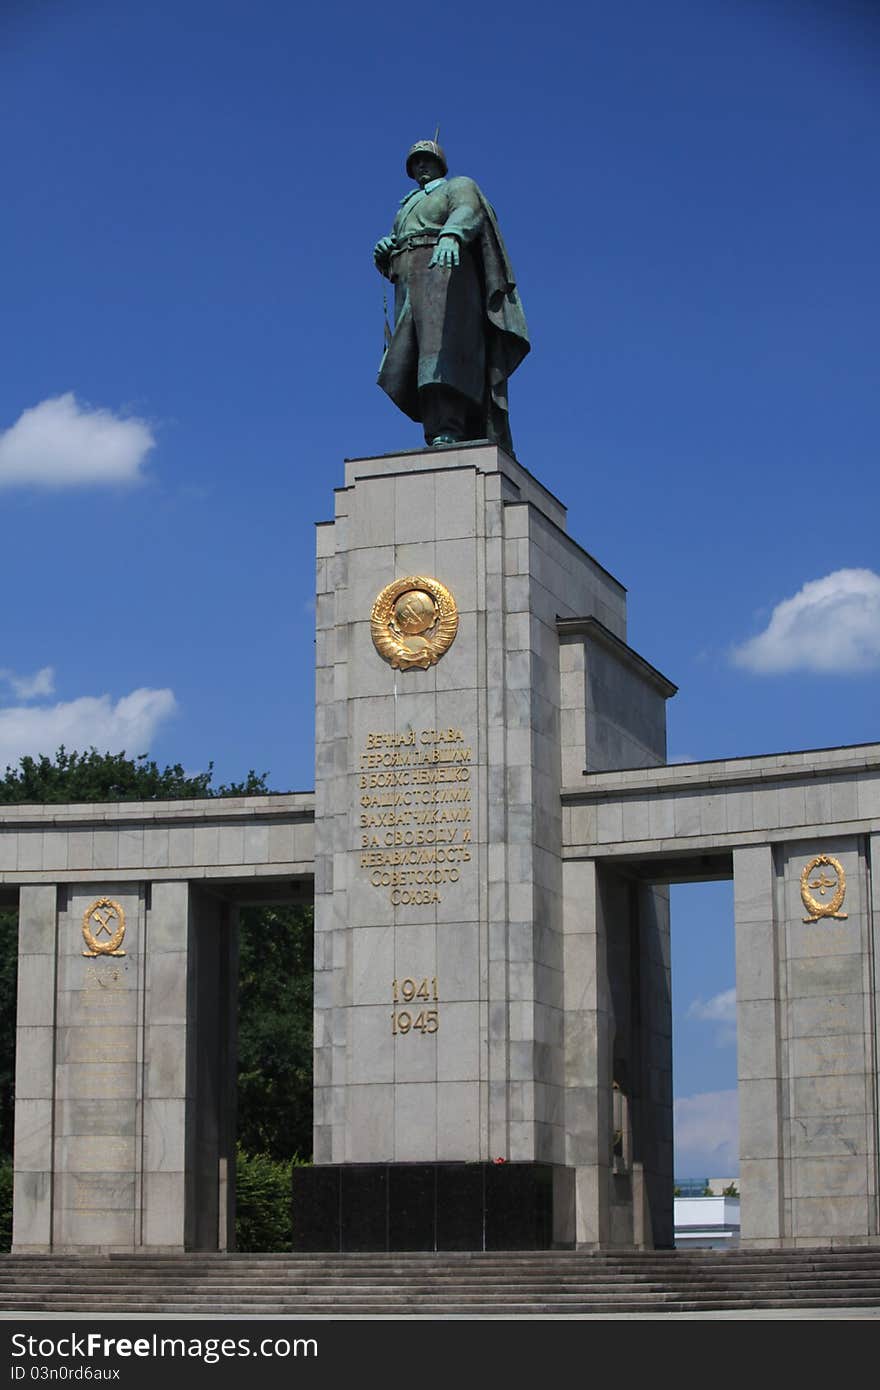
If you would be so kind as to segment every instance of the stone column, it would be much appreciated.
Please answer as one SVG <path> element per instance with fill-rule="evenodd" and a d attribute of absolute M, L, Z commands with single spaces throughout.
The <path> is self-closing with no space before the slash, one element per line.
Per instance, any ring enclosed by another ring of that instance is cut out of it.
<path fill-rule="evenodd" d="M 867 879 L 870 896 L 866 906 L 866 920 L 868 995 L 867 1022 L 869 1031 L 869 1052 L 873 1062 L 869 1087 L 869 1105 L 874 1121 L 871 1129 L 868 1167 L 869 1215 L 874 1232 L 880 1232 L 880 833 L 867 836 Z"/>
<path fill-rule="evenodd" d="M 739 1121 L 740 1125 L 741 1242 L 755 1246 L 777 1246 L 783 1244 L 783 1173 L 777 921 L 773 851 L 768 844 L 734 850 L 734 873 Z"/>
<path fill-rule="evenodd" d="M 181 1251 L 185 1248 L 185 1143 L 187 1099 L 187 1060 L 189 1000 L 188 976 L 191 972 L 192 901 L 189 883 L 162 880 L 151 885 L 146 968 L 144 1055 L 143 1244 L 147 1249 Z"/>
<path fill-rule="evenodd" d="M 636 1044 L 639 1056 L 638 1088 L 634 1115 L 633 1174 L 634 1230 L 635 1242 L 640 1248 L 671 1247 L 674 1241 L 673 1212 L 673 1162 L 672 1025 L 669 892 L 667 887 L 639 884 L 636 891 L 638 916 L 637 952 L 630 968 L 637 972 L 633 982 L 639 1001 Z"/>
<path fill-rule="evenodd" d="M 55 1073 L 56 980 L 58 913 L 58 890 L 54 884 L 24 887 L 20 889 L 15 1115 L 13 1252 L 18 1253 L 44 1253 L 52 1249 L 52 1215 L 54 1164 L 53 1145 L 54 1129 L 53 1120 Z"/>
<path fill-rule="evenodd" d="M 53 1251 L 73 1253 L 86 1248 L 125 1251 L 141 1244 L 143 1116 L 143 1030 L 146 903 L 142 884 L 105 881 L 73 884 L 58 891 L 64 906 L 58 916 L 54 1133 Z M 113 954 L 95 952 L 92 942 L 106 947 L 118 942 Z"/>
<path fill-rule="evenodd" d="M 584 719 L 583 662 L 560 662 L 558 620 L 583 616 L 625 648 L 625 597 L 622 587 L 565 533 L 565 509 L 532 475 L 493 446 L 478 445 L 346 462 L 346 487 L 337 492 L 335 521 L 318 532 L 316 803 L 315 840 L 315 1165 L 340 1166 L 343 1188 L 355 1166 L 482 1164 L 487 1186 L 515 1178 L 553 1186 L 557 1241 L 572 1224 L 566 1152 L 564 950 L 561 783 L 565 702 L 573 698 L 575 718 L 565 722 L 565 767 L 577 756 L 576 723 Z M 439 608 L 407 645 L 394 604 L 412 589 L 458 613 L 453 639 Z M 595 1088 L 595 1103 L 607 1105 L 610 1075 Z M 572 1147 L 587 1141 L 579 1118 Z"/>
<path fill-rule="evenodd" d="M 567 861 L 564 865 L 565 1126 L 566 1133 L 565 1162 L 575 1169 L 573 1228 L 567 1235 L 580 1248 L 596 1248 L 608 1245 L 610 1229 L 611 1090 L 610 1059 L 610 999 L 608 990 L 605 924 L 600 901 L 598 865 L 593 861 Z"/>
<path fill-rule="evenodd" d="M 873 1010 L 874 962 L 865 839 L 852 836 L 816 837 L 784 845 L 777 851 L 783 1072 L 784 1207 L 786 1243 L 804 1246 L 878 1242 L 877 1193 L 876 1025 Z"/>

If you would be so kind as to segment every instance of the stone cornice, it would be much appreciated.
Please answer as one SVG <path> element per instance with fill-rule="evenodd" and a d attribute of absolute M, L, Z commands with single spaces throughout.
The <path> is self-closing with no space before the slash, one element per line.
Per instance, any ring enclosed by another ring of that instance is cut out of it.
<path fill-rule="evenodd" d="M 737 785 L 804 782 L 843 775 L 854 775 L 880 771 L 880 744 L 869 744 L 720 760 L 674 764 L 598 773 L 585 773 L 582 786 L 564 788 L 561 793 L 563 803 L 570 805 L 612 798 L 638 797 L 733 787 Z"/>
<path fill-rule="evenodd" d="M 140 802 L 13 804 L 0 805 L 0 832 L 31 827 L 43 829 L 70 829 L 84 824 L 111 828 L 135 825 L 148 825 L 269 822 L 277 820 L 307 822 L 314 820 L 314 791 L 259 796 Z"/>

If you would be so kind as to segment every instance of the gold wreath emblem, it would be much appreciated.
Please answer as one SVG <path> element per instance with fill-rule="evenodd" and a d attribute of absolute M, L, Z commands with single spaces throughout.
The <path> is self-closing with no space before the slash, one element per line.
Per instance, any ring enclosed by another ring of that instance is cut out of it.
<path fill-rule="evenodd" d="M 823 917 L 830 917 L 841 920 L 847 918 L 848 914 L 839 911 L 844 900 L 846 889 L 845 870 L 835 857 L 828 855 L 817 855 L 807 864 L 801 875 L 801 895 L 805 907 L 811 915 L 803 919 L 805 923 L 812 923 Z M 822 898 L 831 889 L 835 890 L 828 902 L 822 902 L 809 890 L 816 889 Z M 828 865 L 834 872 L 834 877 L 827 875 L 823 866 Z M 821 870 L 818 876 L 810 882 L 810 876 L 817 869 Z"/>
<path fill-rule="evenodd" d="M 101 897 L 93 902 L 86 910 L 83 916 L 82 933 L 88 949 L 82 952 L 83 956 L 90 957 L 101 955 L 123 956 L 127 953 L 119 948 L 125 934 L 125 914 L 121 904 L 107 897 Z M 108 937 L 106 941 L 97 938 L 104 934 Z"/>
<path fill-rule="evenodd" d="M 385 587 L 375 600 L 371 614 L 371 633 L 376 650 L 392 667 L 402 670 L 413 668 L 427 669 L 438 661 L 454 640 L 458 626 L 458 610 L 451 592 L 436 579 L 423 576 L 410 576 L 395 581 Z"/>

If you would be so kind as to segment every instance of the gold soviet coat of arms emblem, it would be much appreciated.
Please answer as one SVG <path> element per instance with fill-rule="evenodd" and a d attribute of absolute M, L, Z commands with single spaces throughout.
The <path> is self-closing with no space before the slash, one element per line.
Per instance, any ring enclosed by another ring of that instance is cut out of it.
<path fill-rule="evenodd" d="M 840 911 L 846 892 L 846 881 L 844 869 L 838 859 L 829 855 L 816 855 L 805 867 L 801 876 L 801 895 L 804 906 L 811 915 L 803 919 L 805 923 L 814 923 L 824 916 L 844 921 L 849 914 Z M 825 901 L 820 901 L 830 892 L 831 896 Z M 831 869 L 831 874 L 826 873 L 824 865 Z M 819 897 L 815 896 L 813 890 L 818 890 Z"/>
<path fill-rule="evenodd" d="M 126 931 L 125 914 L 121 904 L 107 897 L 101 897 L 93 902 L 86 910 L 83 916 L 82 931 L 87 948 L 82 952 L 83 956 L 90 957 L 101 955 L 123 956 L 127 953 L 120 948 Z"/>
<path fill-rule="evenodd" d="M 454 640 L 458 626 L 458 610 L 451 592 L 436 579 L 424 576 L 409 576 L 394 581 L 383 589 L 374 602 L 371 614 L 371 635 L 377 651 L 392 667 L 402 670 L 413 668 L 427 669 L 438 661 Z"/>

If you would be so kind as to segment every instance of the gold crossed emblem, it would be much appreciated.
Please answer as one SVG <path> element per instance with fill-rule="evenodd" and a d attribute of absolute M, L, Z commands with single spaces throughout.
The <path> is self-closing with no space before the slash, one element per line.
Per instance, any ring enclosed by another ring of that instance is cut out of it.
<path fill-rule="evenodd" d="M 86 910 L 83 916 L 82 930 L 87 949 L 82 952 L 83 956 L 90 957 L 101 955 L 124 956 L 126 952 L 119 949 L 125 934 L 125 914 L 121 904 L 107 897 L 101 897 L 93 902 Z M 107 940 L 98 940 L 106 935 Z"/>
<path fill-rule="evenodd" d="M 838 859 L 829 855 L 817 855 L 805 867 L 801 876 L 801 895 L 805 907 L 811 915 L 803 919 L 805 923 L 813 923 L 826 916 L 844 921 L 849 915 L 840 911 L 846 892 L 845 872 Z M 826 901 L 821 901 L 830 891 L 832 896 Z M 833 873 L 826 873 L 824 866 L 828 866 Z"/>
<path fill-rule="evenodd" d="M 377 651 L 392 667 L 403 670 L 414 668 L 426 670 L 438 661 L 454 640 L 458 625 L 458 610 L 451 592 L 437 580 L 426 576 L 410 576 L 395 581 L 384 588 L 375 600 L 371 614 L 371 635 Z"/>

